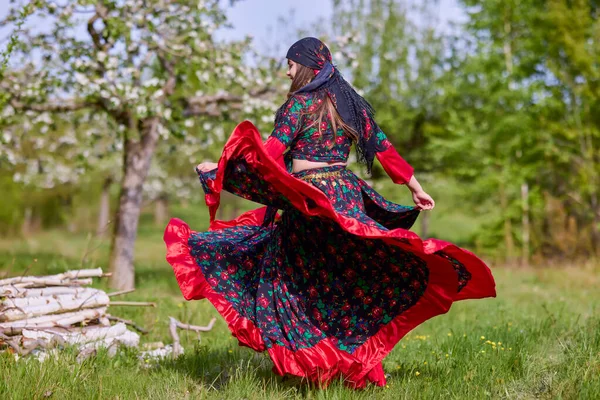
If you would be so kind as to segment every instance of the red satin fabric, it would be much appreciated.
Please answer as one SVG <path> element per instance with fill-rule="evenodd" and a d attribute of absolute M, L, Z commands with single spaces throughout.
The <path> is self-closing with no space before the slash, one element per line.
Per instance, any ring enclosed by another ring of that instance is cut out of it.
<path fill-rule="evenodd" d="M 395 184 L 404 184 L 408 183 L 414 174 L 414 170 L 412 166 L 400 156 L 396 149 L 391 145 L 386 151 L 376 153 L 377 158 L 388 175 Z"/>
<path fill-rule="evenodd" d="M 319 215 L 334 220 L 346 231 L 364 238 L 379 238 L 390 244 L 401 247 L 414 253 L 427 262 L 429 270 L 429 282 L 424 294 L 415 305 L 381 328 L 379 332 L 370 338 L 352 354 L 340 350 L 327 338 L 313 347 L 293 352 L 282 346 L 275 346 L 267 350 L 274 364 L 273 371 L 281 375 L 290 374 L 306 378 L 325 386 L 333 379 L 342 375 L 347 384 L 355 388 L 363 388 L 369 381 L 381 386 L 386 384 L 381 362 L 398 341 L 411 330 L 428 319 L 448 311 L 453 301 L 489 297 L 495 297 L 495 283 L 489 268 L 471 252 L 461 249 L 450 243 L 433 239 L 423 241 L 414 233 L 405 229 L 381 230 L 336 213 L 325 194 L 308 183 L 291 176 L 278 161 L 270 156 L 262 142 L 258 131 L 250 122 L 246 121 L 237 126 L 225 147 L 219 163 L 216 180 L 209 182 L 213 193 L 206 195 L 206 202 L 209 207 L 211 230 L 242 224 L 260 225 L 263 208 L 249 212 L 230 222 L 217 221 L 215 217 L 219 202 L 225 167 L 230 160 L 242 157 L 252 166 L 299 210 L 309 216 Z M 256 326 L 250 321 L 240 316 L 224 298 L 210 287 L 190 253 L 188 238 L 193 233 L 183 221 L 174 218 L 166 228 L 164 239 L 167 246 L 167 260 L 173 267 L 175 275 L 184 296 L 187 300 L 207 298 L 224 318 L 233 334 L 241 344 L 259 351 L 265 351 L 265 345 Z M 458 282 L 456 272 L 447 260 L 433 253 L 441 250 L 463 263 L 473 277 L 461 292 L 457 294 Z M 307 203 L 306 198 L 312 199 L 311 207 Z M 407 239 L 407 244 L 399 239 Z"/>

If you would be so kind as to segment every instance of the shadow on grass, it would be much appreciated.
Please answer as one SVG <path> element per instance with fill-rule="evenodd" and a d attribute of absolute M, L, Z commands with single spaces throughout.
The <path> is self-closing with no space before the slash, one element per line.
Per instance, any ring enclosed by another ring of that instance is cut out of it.
<path fill-rule="evenodd" d="M 305 396 L 311 389 L 315 389 L 314 385 L 296 377 L 282 377 L 272 372 L 272 363 L 267 354 L 255 352 L 249 349 L 241 348 L 234 351 L 223 348 L 218 349 L 203 345 L 198 345 L 177 359 L 162 362 L 160 366 L 186 375 L 195 381 L 202 383 L 209 390 L 220 391 L 226 389 L 230 384 L 238 387 L 257 388 L 268 393 L 291 392 L 298 395 Z"/>

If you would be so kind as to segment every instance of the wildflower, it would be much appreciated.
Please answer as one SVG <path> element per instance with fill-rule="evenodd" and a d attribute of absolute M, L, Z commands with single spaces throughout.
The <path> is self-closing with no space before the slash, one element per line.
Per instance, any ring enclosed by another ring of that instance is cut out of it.
<path fill-rule="evenodd" d="M 480 339 L 483 340 L 485 339 L 485 336 L 481 336 Z"/>
<path fill-rule="evenodd" d="M 445 357 L 448 358 L 449 356 L 449 354 L 446 354 Z"/>
<path fill-rule="evenodd" d="M 418 372 L 417 370 L 415 373 L 415 376 L 419 376 L 420 374 L 419 370 Z"/>
<path fill-rule="evenodd" d="M 496 343 L 499 345 L 500 345 L 503 343 L 501 342 Z"/>
<path fill-rule="evenodd" d="M 228 350 L 229 354 L 230 353 L 234 352 L 232 350 Z"/>
<path fill-rule="evenodd" d="M 446 335 L 450 337 L 452 336 L 452 333 L 450 332 Z"/>
<path fill-rule="evenodd" d="M 389 388 L 389 385 L 386 385 L 386 388 Z"/>
<path fill-rule="evenodd" d="M 401 367 L 399 364 L 396 368 L 397 370 L 401 369 Z"/>
<path fill-rule="evenodd" d="M 426 362 L 425 360 L 424 365 L 427 365 L 427 361 Z"/>
<path fill-rule="evenodd" d="M 485 353 L 485 350 L 481 350 L 481 353 Z"/>

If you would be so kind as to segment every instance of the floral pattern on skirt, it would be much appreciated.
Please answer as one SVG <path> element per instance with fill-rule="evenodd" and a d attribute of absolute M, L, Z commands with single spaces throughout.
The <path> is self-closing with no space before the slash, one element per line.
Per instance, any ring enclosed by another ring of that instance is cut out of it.
<path fill-rule="evenodd" d="M 387 201 L 364 181 L 343 166 L 326 167 L 290 175 L 263 151 L 260 136 L 250 123 L 242 123 L 234 132 L 216 170 L 199 174 L 211 215 L 211 229 L 207 232 L 193 232 L 181 221 L 173 219 L 165 231 L 168 255 L 183 293 L 189 299 L 208 298 L 223 316 L 240 343 L 270 354 L 276 373 L 303 376 L 324 385 L 341 374 L 352 387 L 363 387 L 369 381 L 382 385 L 386 384 L 381 361 L 403 335 L 425 320 L 447 311 L 454 300 L 495 296 L 494 282 L 487 266 L 471 253 L 446 242 L 433 239 L 423 241 L 408 230 L 417 218 L 419 210 Z M 246 213 L 234 221 L 225 222 L 214 219 L 221 189 L 264 205 L 268 208 Z"/>

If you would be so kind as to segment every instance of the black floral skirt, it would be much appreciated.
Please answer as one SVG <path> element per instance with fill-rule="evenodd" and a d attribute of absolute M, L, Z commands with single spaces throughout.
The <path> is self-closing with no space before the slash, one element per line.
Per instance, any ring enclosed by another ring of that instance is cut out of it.
<path fill-rule="evenodd" d="M 226 145 L 217 170 L 200 175 L 211 217 L 209 232 L 193 232 L 182 220 L 172 219 L 166 229 L 167 259 L 172 266 L 184 297 L 189 300 L 207 298 L 224 318 L 239 343 L 258 351 L 268 351 L 276 373 L 296 375 L 324 385 L 341 376 L 348 385 L 359 389 L 369 382 L 386 385 L 381 361 L 405 334 L 429 318 L 447 312 L 454 300 L 495 297 L 495 284 L 489 268 L 473 254 L 447 242 L 433 239 L 423 240 L 409 230 L 420 212 L 413 207 L 402 206 L 388 201 L 345 167 L 333 166 L 289 174 L 265 153 L 258 131 L 247 121 L 237 127 Z M 215 217 L 222 189 L 266 206 L 246 213 L 232 221 L 217 221 Z"/>

